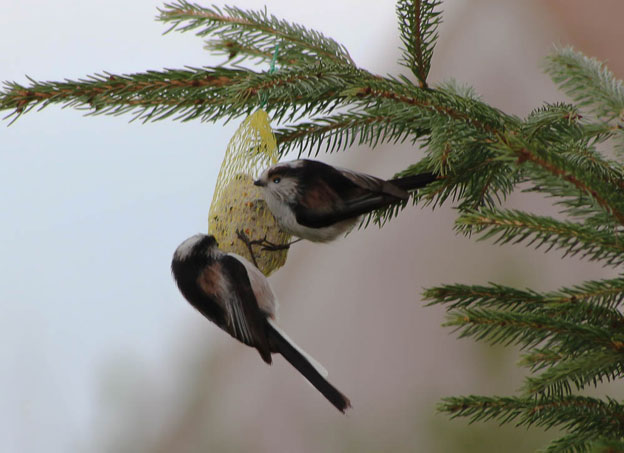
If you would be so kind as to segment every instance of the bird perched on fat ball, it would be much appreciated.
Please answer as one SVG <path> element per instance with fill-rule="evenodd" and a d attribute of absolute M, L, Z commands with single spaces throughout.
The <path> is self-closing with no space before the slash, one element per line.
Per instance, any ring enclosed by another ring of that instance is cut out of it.
<path fill-rule="evenodd" d="M 301 238 L 316 242 L 328 242 L 349 231 L 363 214 L 407 200 L 410 191 L 424 187 L 438 178 L 432 173 L 425 173 L 387 181 L 370 175 L 332 166 L 321 162 L 307 159 L 300 159 L 273 165 L 264 171 L 254 184 L 262 189 L 263 196 L 269 208 L 284 231 Z"/>

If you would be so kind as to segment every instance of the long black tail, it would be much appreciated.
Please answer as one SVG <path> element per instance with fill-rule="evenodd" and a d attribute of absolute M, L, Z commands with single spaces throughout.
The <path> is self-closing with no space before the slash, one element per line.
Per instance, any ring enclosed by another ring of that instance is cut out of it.
<path fill-rule="evenodd" d="M 408 177 L 399 178 L 388 181 L 394 185 L 404 190 L 408 191 L 418 189 L 424 187 L 430 183 L 437 180 L 437 176 L 432 173 L 420 173 L 422 174 L 407 176 Z"/>
<path fill-rule="evenodd" d="M 282 332 L 279 331 L 269 322 L 269 329 L 273 346 L 281 353 L 288 362 L 292 365 L 318 390 L 340 411 L 344 413 L 347 408 L 351 407 L 350 400 L 325 379 L 325 378 L 319 371 Z"/>

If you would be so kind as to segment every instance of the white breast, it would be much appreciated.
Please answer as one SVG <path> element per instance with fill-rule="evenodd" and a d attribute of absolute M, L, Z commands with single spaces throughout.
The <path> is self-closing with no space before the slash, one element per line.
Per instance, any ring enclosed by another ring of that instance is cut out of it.
<path fill-rule="evenodd" d="M 291 226 L 284 226 L 284 228 L 294 235 L 314 242 L 330 242 L 345 234 L 352 229 L 358 220 L 357 218 L 339 222 L 331 226 L 320 228 L 311 228 L 298 224 L 295 220 Z"/>
<path fill-rule="evenodd" d="M 275 197 L 270 191 L 264 191 L 264 198 L 271 211 L 284 231 L 301 238 L 315 242 L 328 242 L 333 240 L 349 231 L 359 220 L 359 218 L 350 219 L 342 221 L 328 227 L 318 228 L 312 228 L 301 225 L 297 222 L 295 215 L 293 211 L 288 204 Z"/>

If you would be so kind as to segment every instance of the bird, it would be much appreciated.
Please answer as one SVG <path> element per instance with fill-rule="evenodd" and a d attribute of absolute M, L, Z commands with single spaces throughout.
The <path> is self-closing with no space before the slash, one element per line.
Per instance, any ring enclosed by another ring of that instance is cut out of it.
<path fill-rule="evenodd" d="M 226 253 L 220 250 L 214 236 L 199 233 L 183 241 L 174 252 L 171 268 L 174 279 L 181 293 L 188 302 L 203 315 L 237 340 L 256 349 L 265 363 L 272 364 L 272 354 L 279 353 L 295 368 L 342 413 L 351 406 L 350 400 L 327 381 L 325 369 L 294 343 L 281 329 L 276 322 L 277 300 L 267 278 L 249 261 L 234 253 Z"/>
<path fill-rule="evenodd" d="M 283 230 L 297 237 L 315 242 L 330 242 L 349 231 L 362 215 L 409 199 L 409 191 L 423 187 L 438 179 L 434 173 L 424 173 L 387 181 L 370 175 L 332 166 L 319 161 L 307 159 L 300 159 L 276 164 L 266 169 L 253 183 L 262 189 L 264 199 Z"/>

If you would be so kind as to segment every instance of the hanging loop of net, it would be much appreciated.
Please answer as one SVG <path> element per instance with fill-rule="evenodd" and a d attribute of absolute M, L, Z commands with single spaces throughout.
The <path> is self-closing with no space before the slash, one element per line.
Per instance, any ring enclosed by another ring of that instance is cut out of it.
<path fill-rule="evenodd" d="M 267 250 L 260 244 L 252 245 L 254 256 L 250 254 L 248 246 L 237 235 L 241 230 L 251 241 L 262 241 L 277 246 L 286 246 L 289 242 L 290 236 L 281 230 L 262 197 L 261 189 L 252 183 L 264 169 L 276 163 L 278 159 L 277 146 L 268 115 L 264 110 L 259 110 L 245 119 L 229 142 L 217 181 L 209 213 L 209 233 L 215 236 L 221 250 L 236 253 L 257 264 L 258 268 L 267 276 L 285 264 L 288 250 Z"/>
<path fill-rule="evenodd" d="M 269 74 L 273 74 L 275 71 L 275 66 L 276 64 L 279 51 L 279 43 L 277 43 L 275 47 L 273 55 L 270 64 L 270 68 L 268 72 Z M 264 109 L 267 103 L 267 96 L 265 93 L 262 97 L 262 101 L 260 107 L 260 109 Z"/>

